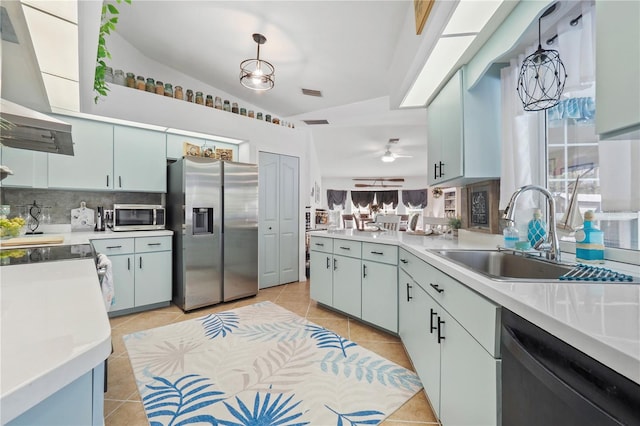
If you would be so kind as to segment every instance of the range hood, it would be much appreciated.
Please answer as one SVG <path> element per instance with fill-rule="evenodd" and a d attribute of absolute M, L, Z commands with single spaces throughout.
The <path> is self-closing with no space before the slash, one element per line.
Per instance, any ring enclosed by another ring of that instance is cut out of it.
<path fill-rule="evenodd" d="M 70 124 L 64 122 L 4 99 L 0 99 L 0 116 L 3 120 L 3 125 L 0 131 L 0 142 L 5 146 L 14 148 L 31 150 L 74 156 L 71 132 L 72 128 Z"/>

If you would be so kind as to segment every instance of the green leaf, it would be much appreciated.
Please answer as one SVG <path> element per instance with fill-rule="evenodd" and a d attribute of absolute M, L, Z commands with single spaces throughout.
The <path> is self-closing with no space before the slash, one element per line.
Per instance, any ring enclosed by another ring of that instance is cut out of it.
<path fill-rule="evenodd" d="M 114 17 L 110 19 L 109 22 L 113 24 L 116 24 L 117 23 L 119 18 L 118 17 Z"/>
<path fill-rule="evenodd" d="M 113 5 L 111 4 L 107 4 L 107 6 L 109 10 L 109 12 L 115 15 L 115 14 L 119 14 L 119 12 L 117 8 Z"/>

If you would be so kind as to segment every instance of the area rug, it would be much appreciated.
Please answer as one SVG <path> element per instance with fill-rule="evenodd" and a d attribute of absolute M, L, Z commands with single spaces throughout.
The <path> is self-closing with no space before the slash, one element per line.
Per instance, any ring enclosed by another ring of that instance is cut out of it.
<path fill-rule="evenodd" d="M 423 387 L 416 374 L 366 349 L 271 302 L 256 304 L 127 335 L 124 339 L 147 416 L 152 426 L 163 425 L 177 426 L 191 424 L 230 425 L 327 425 L 350 426 L 378 424 L 402 405 Z"/>

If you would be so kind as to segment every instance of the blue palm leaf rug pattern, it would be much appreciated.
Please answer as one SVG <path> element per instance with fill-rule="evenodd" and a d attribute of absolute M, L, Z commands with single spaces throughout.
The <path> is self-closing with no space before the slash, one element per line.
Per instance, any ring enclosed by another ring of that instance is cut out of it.
<path fill-rule="evenodd" d="M 145 410 L 151 426 L 211 425 L 232 426 L 257 425 L 268 426 L 325 425 L 352 426 L 378 424 L 419 391 L 422 385 L 416 374 L 338 335 L 270 302 L 264 302 L 127 335 L 124 339 Z"/>

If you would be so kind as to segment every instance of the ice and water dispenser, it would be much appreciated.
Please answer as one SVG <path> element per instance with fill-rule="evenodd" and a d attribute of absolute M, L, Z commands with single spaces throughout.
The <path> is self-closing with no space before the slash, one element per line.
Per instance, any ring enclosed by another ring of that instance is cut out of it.
<path fill-rule="evenodd" d="M 213 208 L 201 207 L 195 207 L 192 212 L 192 216 L 193 222 L 192 229 L 193 235 L 209 234 L 213 234 Z"/>

